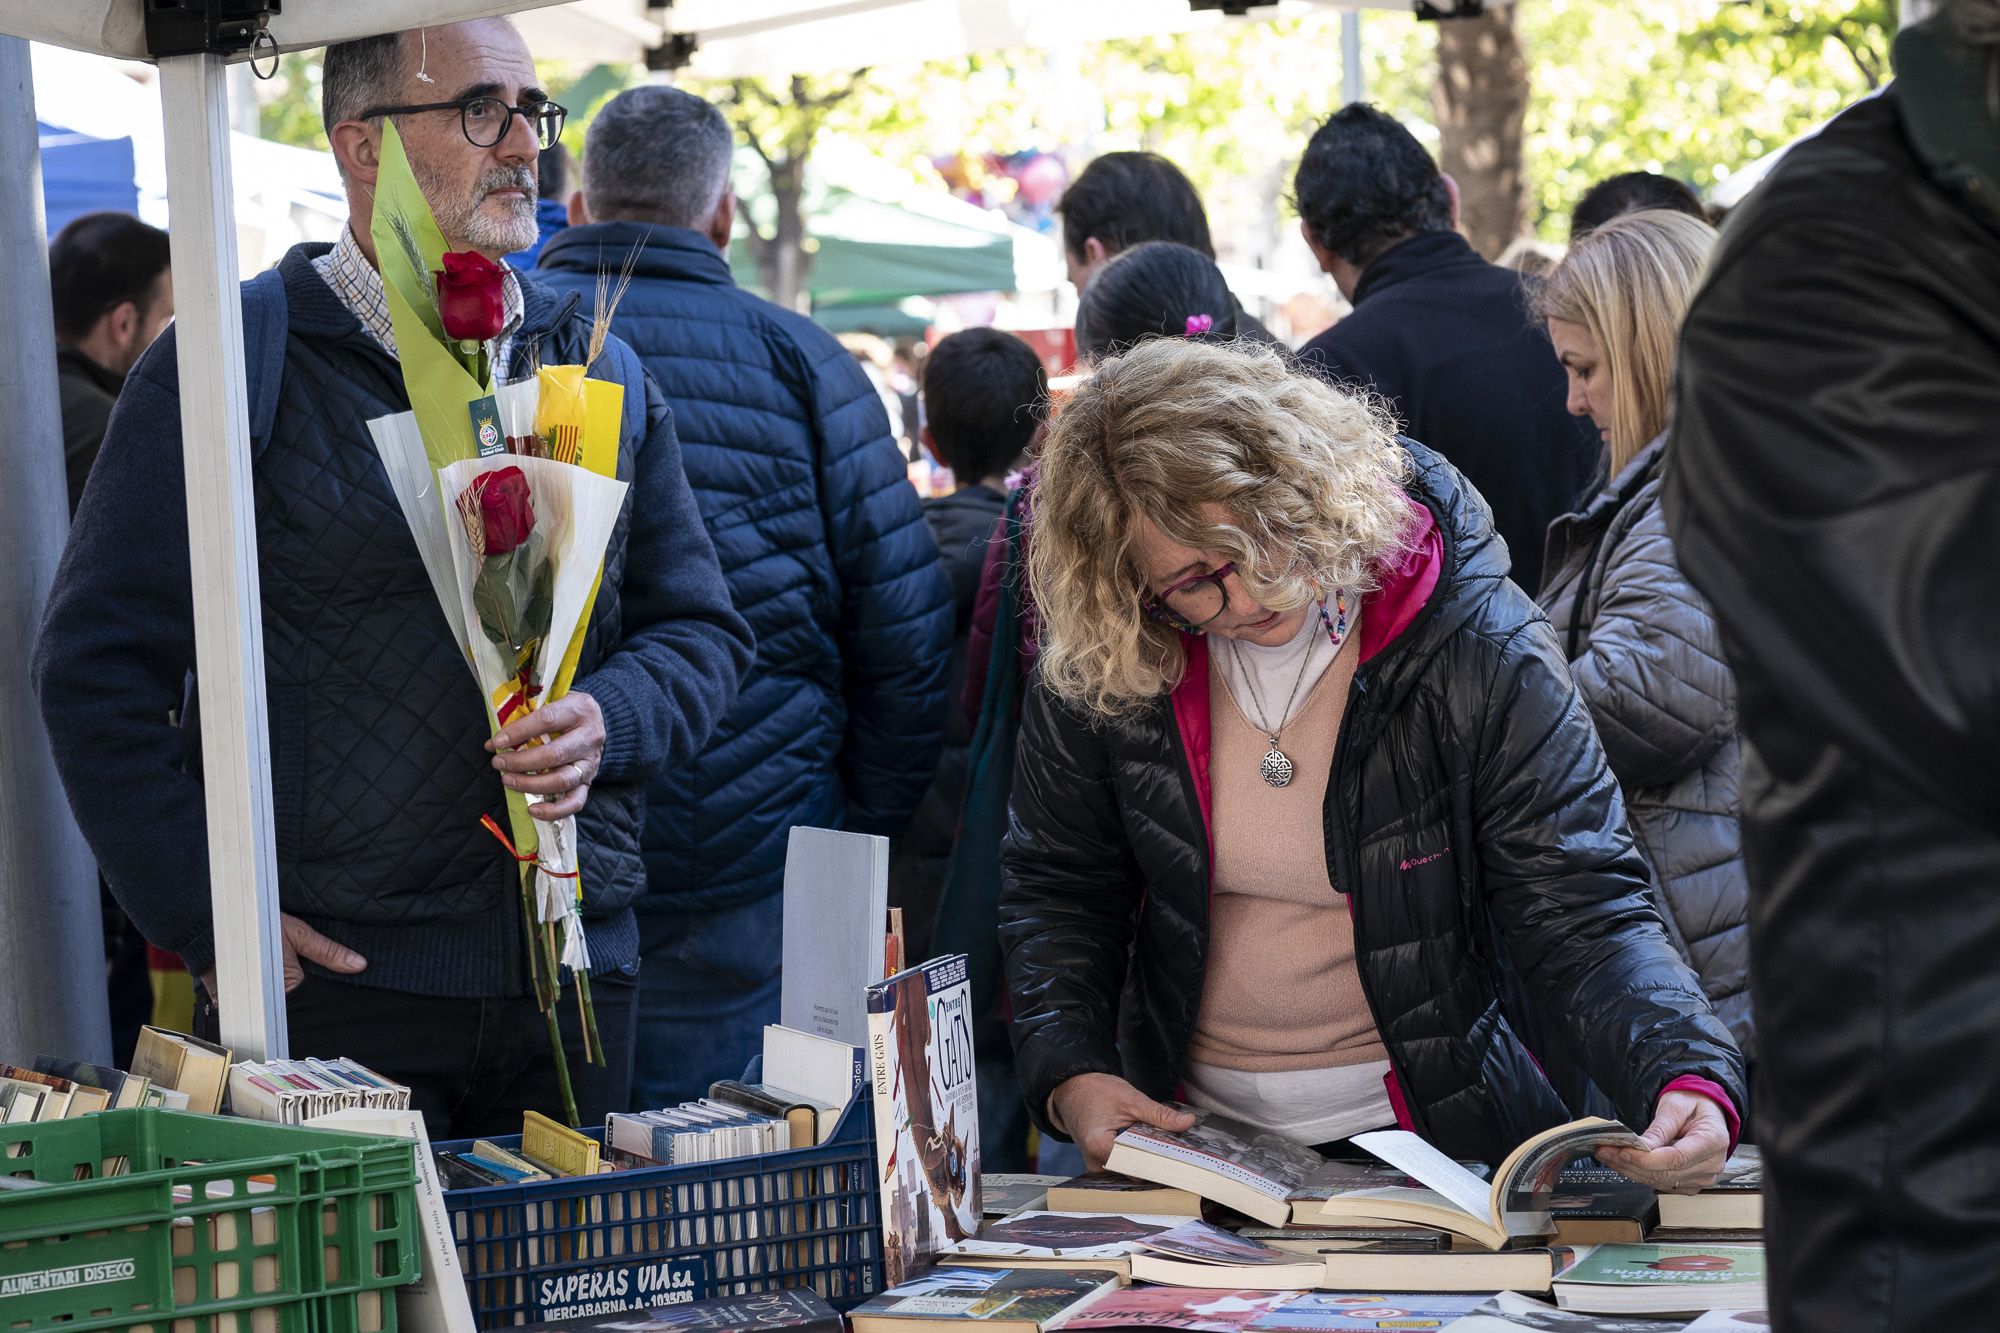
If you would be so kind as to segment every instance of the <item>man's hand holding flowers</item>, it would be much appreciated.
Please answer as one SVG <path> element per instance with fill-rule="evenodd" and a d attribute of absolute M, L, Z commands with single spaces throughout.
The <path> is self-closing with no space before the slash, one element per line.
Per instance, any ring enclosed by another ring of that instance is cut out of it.
<path fill-rule="evenodd" d="M 545 798 L 529 806 L 529 813 L 539 820 L 554 821 L 579 813 L 587 801 L 590 786 L 601 767 L 605 735 L 602 711 L 589 694 L 573 691 L 502 728 L 486 745 L 495 754 L 492 763 L 509 789 Z"/>

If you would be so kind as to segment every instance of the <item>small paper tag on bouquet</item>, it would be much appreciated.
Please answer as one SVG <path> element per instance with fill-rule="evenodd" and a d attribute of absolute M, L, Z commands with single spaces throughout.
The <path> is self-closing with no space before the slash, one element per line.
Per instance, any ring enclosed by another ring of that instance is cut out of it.
<path fill-rule="evenodd" d="M 506 438 L 500 424 L 499 404 L 495 396 L 490 395 L 470 401 L 468 407 L 471 428 L 480 458 L 506 452 Z"/>

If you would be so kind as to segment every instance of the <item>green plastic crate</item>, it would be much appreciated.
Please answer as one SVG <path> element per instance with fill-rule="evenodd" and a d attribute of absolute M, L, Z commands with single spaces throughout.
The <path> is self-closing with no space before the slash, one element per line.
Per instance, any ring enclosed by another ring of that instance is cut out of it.
<path fill-rule="evenodd" d="M 413 1144 L 409 1141 L 154 1109 L 129 1109 L 46 1123 L 0 1126 L 0 1175 L 33 1178 L 44 1188 L 0 1189 L 0 1333 L 61 1329 L 65 1333 L 396 1333 L 394 1287 L 416 1280 L 420 1265 Z M 106 1175 L 120 1157 L 128 1163 L 128 1174 Z"/>

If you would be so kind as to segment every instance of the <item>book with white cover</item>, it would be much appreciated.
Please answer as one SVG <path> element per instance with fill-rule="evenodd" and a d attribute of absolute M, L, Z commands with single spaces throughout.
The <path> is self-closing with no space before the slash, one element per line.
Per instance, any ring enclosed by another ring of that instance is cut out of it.
<path fill-rule="evenodd" d="M 412 1110 L 352 1107 L 313 1117 L 305 1123 L 310 1127 L 415 1140 L 416 1191 L 423 1255 L 419 1278 L 395 1291 L 400 1326 L 410 1333 L 474 1333 L 477 1327 L 467 1294 L 451 1219 L 444 1203 L 433 1154 L 421 1114 Z"/>
<path fill-rule="evenodd" d="M 864 1047 L 795 1030 L 783 1025 L 766 1025 L 763 1035 L 763 1075 L 764 1082 L 793 1090 L 806 1099 L 834 1108 L 834 1122 L 866 1082 L 866 1059 Z M 832 1132 L 833 1124 L 822 1122 L 819 1133 L 822 1141 Z"/>
<path fill-rule="evenodd" d="M 868 1025 L 864 989 L 882 979 L 886 971 L 889 841 L 884 837 L 797 826 L 790 831 L 784 881 L 780 1022 L 784 1027 L 857 1046 L 866 1046 Z M 813 1090 L 785 1082 L 809 1094 Z"/>

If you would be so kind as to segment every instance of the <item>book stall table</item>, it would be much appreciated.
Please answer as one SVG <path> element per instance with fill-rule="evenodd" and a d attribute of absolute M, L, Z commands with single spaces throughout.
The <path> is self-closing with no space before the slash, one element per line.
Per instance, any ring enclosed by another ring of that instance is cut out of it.
<path fill-rule="evenodd" d="M 12 1331 L 167 1333 L 398 1333 L 394 1288 L 418 1279 L 419 1261 L 413 1144 L 406 1141 L 155 1109 L 128 1109 L 0 1129 L 0 1323 Z"/>
<path fill-rule="evenodd" d="M 811 1288 L 837 1309 L 847 1309 L 881 1290 L 883 1245 L 870 1102 L 865 1087 L 853 1097 L 827 1141 L 813 1147 L 755 1156 L 444 1192 L 471 1306 L 482 1329 L 792 1288 Z M 467 1142 L 437 1144 L 440 1150 L 470 1150 Z M 493 1140 L 511 1150 L 518 1139 Z"/>

